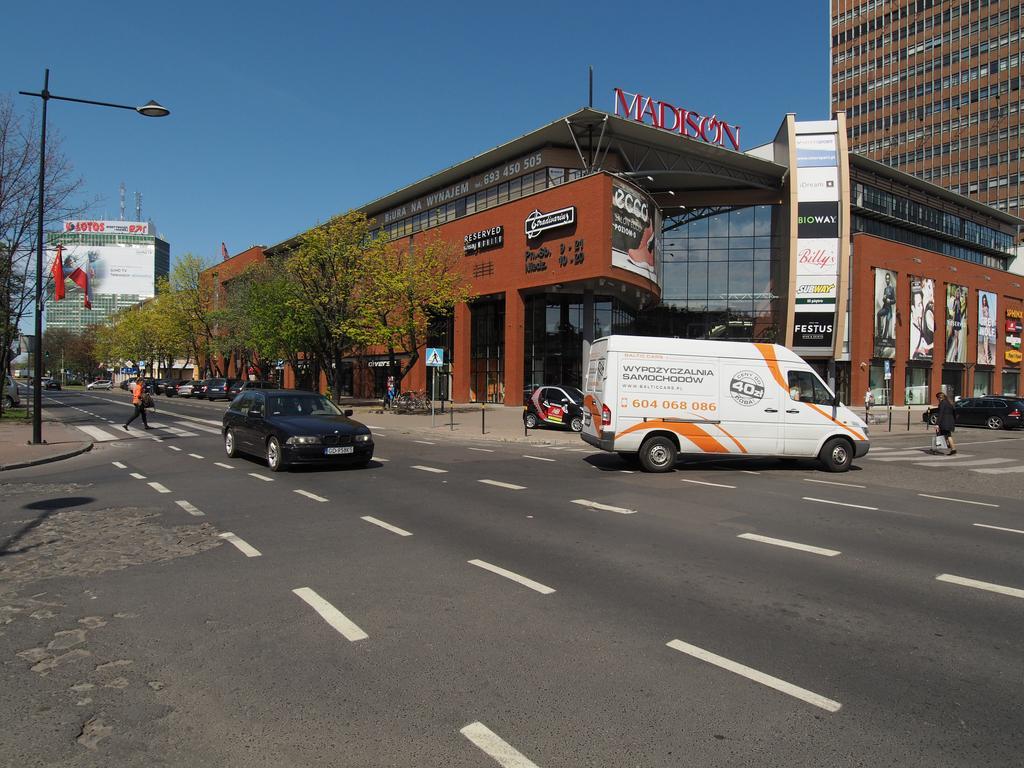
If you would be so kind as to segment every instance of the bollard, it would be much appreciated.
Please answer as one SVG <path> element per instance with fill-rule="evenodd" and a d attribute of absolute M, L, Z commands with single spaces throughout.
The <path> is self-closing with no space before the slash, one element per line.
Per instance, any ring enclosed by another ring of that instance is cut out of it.
<path fill-rule="evenodd" d="M 450 422 L 450 431 L 454 431 L 454 407 L 449 408 Z"/>
<path fill-rule="evenodd" d="M 907 431 L 911 431 L 911 407 L 912 406 L 908 405 L 907 416 Z"/>
<path fill-rule="evenodd" d="M 891 404 L 888 408 L 888 430 L 891 434 L 892 430 L 892 408 Z"/>
<path fill-rule="evenodd" d="M 481 434 L 486 434 L 485 423 L 485 404 L 481 402 L 481 430 L 482 428 Z"/>

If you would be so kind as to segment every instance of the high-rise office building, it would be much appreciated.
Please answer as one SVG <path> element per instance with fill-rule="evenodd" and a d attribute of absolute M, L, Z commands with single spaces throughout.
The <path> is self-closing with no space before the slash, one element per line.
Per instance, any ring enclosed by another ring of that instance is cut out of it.
<path fill-rule="evenodd" d="M 106 221 L 65 221 L 63 231 L 47 233 L 47 278 L 56 255 L 56 248 L 61 245 L 64 272 L 67 277 L 78 267 L 88 274 L 91 309 L 85 308 L 81 289 L 70 280 L 66 281 L 66 297 L 60 301 L 54 300 L 53 279 L 47 280 L 45 315 L 47 328 L 65 328 L 78 332 L 89 325 L 102 324 L 113 314 L 154 296 L 157 279 L 169 275 L 170 253 L 169 243 L 157 236 L 152 222 Z"/>
<path fill-rule="evenodd" d="M 1021 48 L 1023 3 L 1018 0 L 831 0 L 830 57 L 832 111 L 846 110 L 850 150 L 1017 216 L 1024 214 L 1022 151 L 1021 76 L 1024 53 Z"/>

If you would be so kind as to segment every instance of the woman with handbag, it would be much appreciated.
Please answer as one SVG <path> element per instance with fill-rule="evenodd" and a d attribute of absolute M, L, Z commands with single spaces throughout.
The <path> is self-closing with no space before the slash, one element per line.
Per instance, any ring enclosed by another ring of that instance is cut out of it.
<path fill-rule="evenodd" d="M 941 437 L 949 451 L 948 455 L 954 455 L 957 453 L 954 441 L 952 435 L 955 430 L 955 414 L 954 407 L 945 393 L 940 391 L 936 396 L 938 400 L 936 433 L 937 437 L 936 441 L 937 445 Z"/>
<path fill-rule="evenodd" d="M 132 402 L 135 408 L 134 413 L 130 419 L 123 425 L 127 432 L 132 421 L 141 416 L 145 429 L 150 429 L 147 421 L 145 400 L 148 395 L 145 391 L 145 385 L 143 377 L 139 376 L 133 388 L 133 398 Z"/>

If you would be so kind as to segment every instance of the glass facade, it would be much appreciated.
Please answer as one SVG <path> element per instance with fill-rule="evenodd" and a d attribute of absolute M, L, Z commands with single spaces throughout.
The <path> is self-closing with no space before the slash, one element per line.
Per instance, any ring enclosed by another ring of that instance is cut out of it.
<path fill-rule="evenodd" d="M 692 221 L 669 230 L 664 233 L 661 265 L 662 303 L 639 317 L 636 333 L 647 335 L 774 342 L 777 338 L 783 304 L 776 286 L 785 248 L 777 233 L 778 206 L 763 205 L 735 209 Z"/>
<path fill-rule="evenodd" d="M 929 384 L 931 369 L 927 367 L 916 367 L 908 366 L 905 372 L 904 404 L 912 405 L 930 404 Z"/>
<path fill-rule="evenodd" d="M 1017 395 L 1019 392 L 1019 371 L 1005 370 L 1002 373 L 1002 381 L 1001 394 L 1012 395 Z"/>
<path fill-rule="evenodd" d="M 504 327 L 505 312 L 504 299 L 475 302 L 470 306 L 471 318 L 470 367 L 470 400 L 474 402 L 503 403 L 505 398 L 504 371 L 504 354 L 505 350 Z"/>
<path fill-rule="evenodd" d="M 976 370 L 974 376 L 973 397 L 980 397 L 993 394 L 992 386 L 993 376 L 993 372 Z"/>

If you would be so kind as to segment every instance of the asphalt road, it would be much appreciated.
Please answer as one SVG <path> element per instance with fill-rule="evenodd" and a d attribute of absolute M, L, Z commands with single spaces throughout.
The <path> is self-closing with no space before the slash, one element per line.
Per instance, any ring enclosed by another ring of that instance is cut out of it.
<path fill-rule="evenodd" d="M 886 437 L 850 474 L 829 475 L 810 462 L 692 461 L 665 475 L 646 475 L 587 447 L 541 446 L 376 432 L 376 460 L 365 470 L 301 470 L 274 475 L 258 459 L 226 459 L 216 425 L 224 405 L 159 400 L 155 431 L 124 434 L 119 425 L 130 412 L 121 393 L 53 393 L 47 414 L 113 437 L 78 459 L 0 475 L 0 617 L 4 658 L 0 750 L 14 765 L 477 766 L 1009 766 L 1021 763 L 1024 591 L 1021 444 L 1018 434 L 961 430 L 958 457 L 930 457 L 926 431 Z M 80 553 L 48 566 L 48 552 L 77 544 Z"/>

